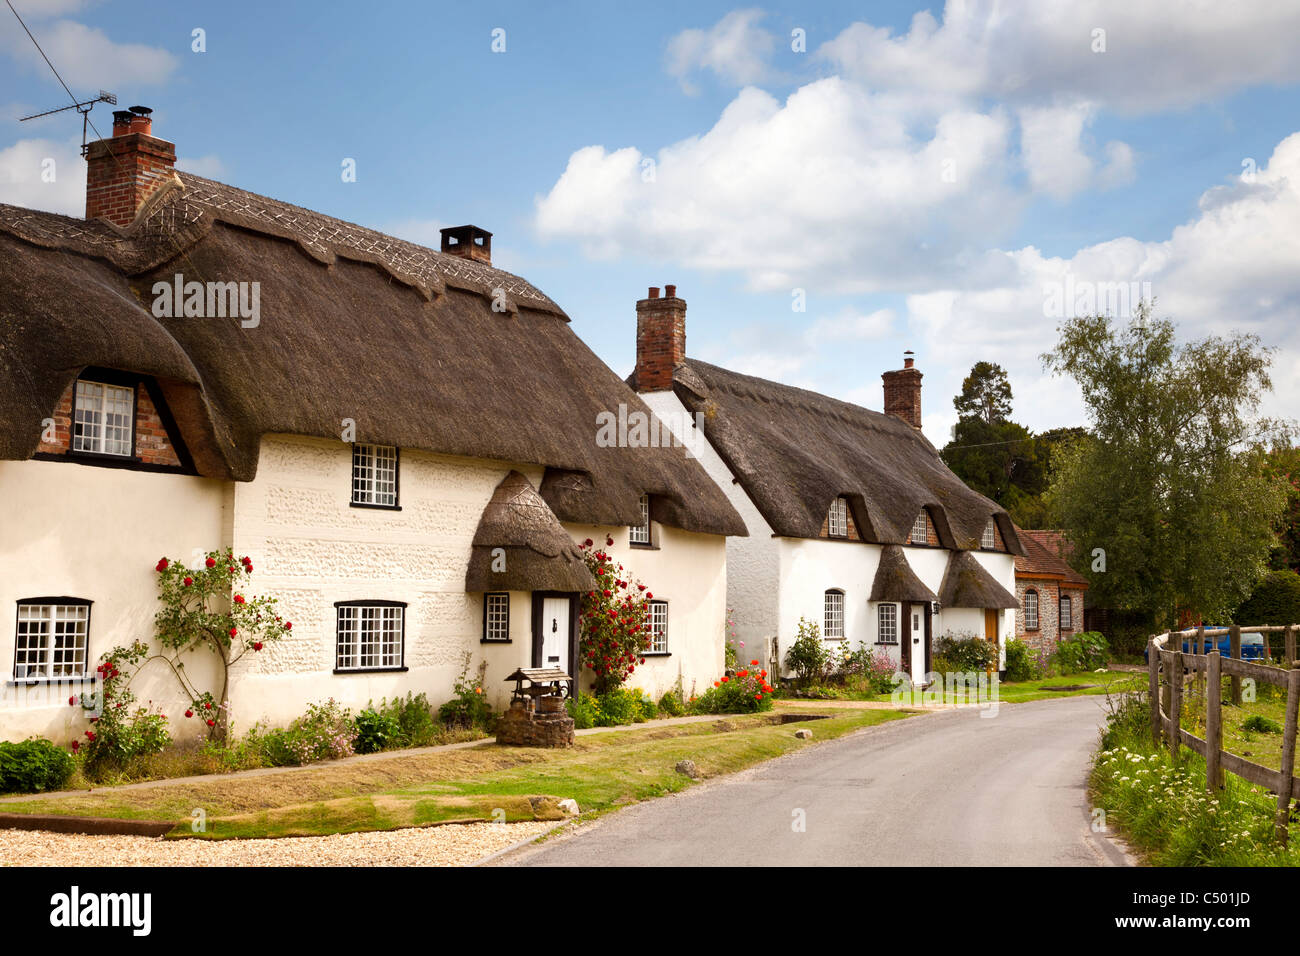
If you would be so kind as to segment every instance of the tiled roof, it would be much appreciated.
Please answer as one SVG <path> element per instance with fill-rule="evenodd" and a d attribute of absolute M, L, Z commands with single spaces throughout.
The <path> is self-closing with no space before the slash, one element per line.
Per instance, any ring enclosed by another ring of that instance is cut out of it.
<path fill-rule="evenodd" d="M 1070 548 L 1063 532 L 1058 530 L 1027 530 L 1016 527 L 1025 553 L 1016 556 L 1015 563 L 1017 575 L 1046 575 L 1058 578 L 1064 583 L 1081 588 L 1089 586 L 1087 580 L 1072 568 L 1065 558 L 1070 554 Z"/>

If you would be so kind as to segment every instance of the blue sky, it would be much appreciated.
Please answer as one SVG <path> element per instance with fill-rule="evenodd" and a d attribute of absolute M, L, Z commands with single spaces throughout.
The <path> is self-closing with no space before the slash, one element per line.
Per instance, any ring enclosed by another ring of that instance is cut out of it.
<path fill-rule="evenodd" d="M 1299 59 L 1300 5 L 1242 2 L 1207 11 L 1192 3 L 1079 0 L 1026 5 L 897 3 L 739 6 L 719 3 L 199 4 L 12 0 L 77 95 L 103 89 L 155 109 L 155 133 L 176 143 L 183 166 L 235 185 L 431 244 L 439 226 L 471 222 L 493 231 L 495 264 L 528 277 L 570 312 L 576 332 L 621 375 L 634 363 L 634 304 L 650 285 L 676 284 L 687 302 L 690 355 L 880 408 L 880 376 L 912 348 L 925 375 L 925 432 L 941 444 L 954 417 L 951 398 L 971 363 L 999 361 L 1010 371 L 1018 419 L 1037 429 L 1084 420 L 1074 387 L 1043 375 L 1037 356 L 1053 344 L 1058 320 L 1045 306 L 1047 285 L 1139 283 L 1188 338 L 1242 328 L 1279 349 L 1270 414 L 1300 416 L 1300 162 Z M 0 14 L 0 201 L 81 215 L 85 186 L 75 113 L 19 124 L 17 116 L 65 104 L 66 96 L 6 8 Z M 357 160 L 356 183 L 339 176 L 344 158 Z M 55 158 L 55 182 L 41 182 L 41 161 Z M 110 106 L 91 114 L 103 132 L 111 125 Z M 194 29 L 205 30 L 205 52 L 192 50 Z M 495 29 L 504 30 L 505 52 L 492 51 Z"/>

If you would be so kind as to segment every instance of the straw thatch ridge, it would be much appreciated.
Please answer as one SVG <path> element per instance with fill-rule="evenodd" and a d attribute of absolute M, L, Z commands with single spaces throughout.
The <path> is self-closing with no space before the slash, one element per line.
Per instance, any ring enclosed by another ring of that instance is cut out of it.
<path fill-rule="evenodd" d="M 868 601 L 905 602 L 932 602 L 939 599 L 920 579 L 911 567 L 901 546 L 888 544 L 882 550 L 878 567 Z"/>
<path fill-rule="evenodd" d="M 513 469 L 496 488 L 482 515 L 473 539 L 465 589 L 470 592 L 529 590 L 589 591 L 596 585 L 578 547 L 525 476 Z M 503 554 L 494 557 L 494 549 L 501 549 Z"/>
<path fill-rule="evenodd" d="M 689 411 L 703 413 L 703 426 L 707 437 L 777 535 L 815 538 L 835 497 L 846 496 L 865 540 L 886 544 L 906 544 L 914 519 L 923 507 L 929 510 L 942 545 L 948 549 L 976 550 L 988 519 L 993 516 L 1011 553 L 1021 552 L 1011 519 L 1000 506 L 969 488 L 948 469 L 936 451 L 920 432 L 899 419 L 817 393 L 733 372 L 689 358 L 674 373 L 674 391 Z"/>
<path fill-rule="evenodd" d="M 717 486 L 683 448 L 600 447 L 597 415 L 617 412 L 620 404 L 649 415 L 645 404 L 575 335 L 560 309 L 518 277 L 185 174 L 183 183 L 129 230 L 0 204 L 0 459 L 29 459 L 39 446 L 43 420 L 84 367 L 103 366 L 156 377 L 200 476 L 247 481 L 256 475 L 261 437 L 271 433 L 339 439 L 345 418 L 356 422 L 356 440 L 507 463 L 544 465 L 550 473 L 581 476 L 581 486 L 544 480 L 541 494 L 561 520 L 597 524 L 636 524 L 642 493 L 656 498 L 656 520 L 691 531 L 744 535 L 744 523 Z M 172 282 L 176 273 L 204 282 L 258 282 L 261 324 L 245 329 L 238 318 L 154 317 L 154 282 Z M 491 286 L 505 293 L 510 309 L 494 312 Z"/>
<path fill-rule="evenodd" d="M 1017 598 L 994 578 L 980 563 L 970 551 L 951 553 L 941 586 L 939 599 L 942 607 L 989 609 L 1016 608 L 1019 604 Z"/>

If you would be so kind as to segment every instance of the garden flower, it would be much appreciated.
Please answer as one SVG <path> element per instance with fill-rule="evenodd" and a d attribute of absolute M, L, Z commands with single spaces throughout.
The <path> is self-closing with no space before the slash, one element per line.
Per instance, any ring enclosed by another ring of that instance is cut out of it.
<path fill-rule="evenodd" d="M 161 558 L 156 566 L 156 571 L 161 572 L 165 571 L 169 566 L 168 559 L 164 558 Z"/>
<path fill-rule="evenodd" d="M 208 558 L 205 563 L 207 568 L 214 568 L 216 565 L 216 561 L 212 558 Z"/>
<path fill-rule="evenodd" d="M 233 599 L 235 604 L 246 604 L 245 599 L 241 594 L 236 594 Z"/>
<path fill-rule="evenodd" d="M 71 696 L 68 701 L 69 705 L 75 705 L 76 701 L 76 696 Z"/>
<path fill-rule="evenodd" d="M 284 629 L 287 630 L 291 630 L 293 625 L 292 626 L 292 622 L 287 622 L 287 620 L 284 624 Z"/>
<path fill-rule="evenodd" d="M 190 708 L 185 711 L 185 717 L 190 718 L 194 717 L 193 716 L 193 712 Z"/>
<path fill-rule="evenodd" d="M 193 582 L 193 578 L 188 576 L 184 578 L 183 583 L 186 587 L 192 586 Z"/>
<path fill-rule="evenodd" d="M 206 723 L 207 723 L 207 725 L 211 727 L 215 725 L 215 721 L 212 719 L 208 719 Z"/>
<path fill-rule="evenodd" d="M 262 642 L 254 642 L 252 646 L 255 651 L 260 651 L 264 646 Z"/>
<path fill-rule="evenodd" d="M 80 745 L 80 741 L 74 739 L 71 743 L 71 749 L 74 754 L 78 752 Z"/>

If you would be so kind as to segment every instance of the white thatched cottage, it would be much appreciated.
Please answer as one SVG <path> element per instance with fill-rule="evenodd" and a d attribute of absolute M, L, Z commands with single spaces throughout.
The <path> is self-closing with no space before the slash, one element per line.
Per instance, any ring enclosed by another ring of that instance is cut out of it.
<path fill-rule="evenodd" d="M 487 689 L 500 702 L 512 669 L 545 662 L 575 669 L 578 594 L 592 583 L 573 542 L 610 536 L 621 561 L 656 593 L 654 645 L 634 682 L 653 691 L 714 679 L 721 672 L 726 592 L 726 536 L 745 528 L 723 493 L 681 448 L 609 446 L 596 440 L 598 418 L 623 406 L 645 413 L 643 402 L 575 336 L 561 308 L 525 280 L 491 266 L 490 234 L 469 226 L 446 230 L 438 252 L 317 213 L 174 170 L 175 147 L 153 136 L 147 109 L 115 113 L 114 136 L 90 145 L 87 216 L 81 219 L 0 205 L 0 606 L 14 615 L 0 630 L 0 658 L 10 672 L 0 684 L 0 737 L 60 736 L 74 728 L 68 697 L 91 686 L 103 651 L 152 634 L 159 556 L 188 562 L 209 549 L 231 548 L 256 566 L 252 591 L 277 595 L 294 628 L 285 640 L 242 661 L 230 694 L 237 724 L 286 721 L 329 695 L 355 707 L 412 690 L 437 702 L 449 697 L 465 651 L 488 662 Z M 184 709 L 162 670 L 143 676 L 138 696 Z"/>
<path fill-rule="evenodd" d="M 947 468 L 920 430 L 921 373 L 907 357 L 904 369 L 884 373 L 885 414 L 801 389 L 733 372 L 686 357 L 684 302 L 669 285 L 663 298 L 655 287 L 637 305 L 637 368 L 628 381 L 664 422 L 694 421 L 700 433 L 682 435 L 743 518 L 749 535 L 728 541 L 728 602 L 734 609 L 737 636 L 771 662 L 782 661 L 803 617 L 818 624 L 825 641 L 875 647 L 889 654 L 919 684 L 930 668 L 933 641 L 943 633 L 978 635 L 997 642 L 1004 656 L 1006 639 L 1015 635 L 1015 556 L 1022 550 L 1010 517 L 1000 506 L 970 489 Z"/>

